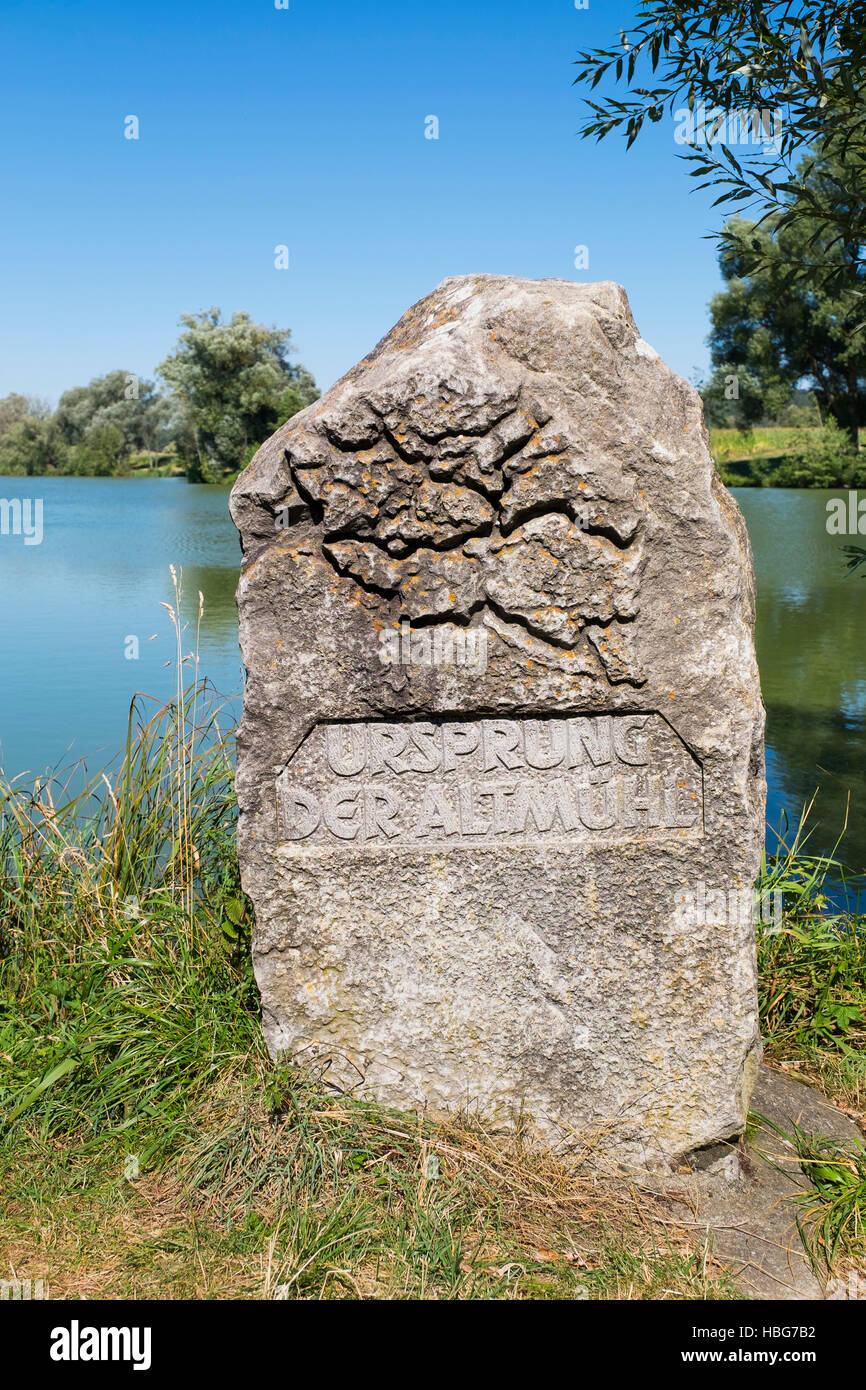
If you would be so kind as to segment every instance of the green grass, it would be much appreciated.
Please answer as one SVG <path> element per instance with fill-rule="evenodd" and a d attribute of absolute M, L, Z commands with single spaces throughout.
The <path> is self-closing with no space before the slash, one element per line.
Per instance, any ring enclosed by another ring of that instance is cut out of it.
<path fill-rule="evenodd" d="M 857 884 L 846 885 L 844 866 L 832 855 L 812 855 L 808 848 L 808 807 L 791 837 L 782 832 L 777 854 L 765 860 L 758 887 L 763 893 L 782 893 L 784 912 L 781 924 L 758 925 L 759 1007 L 766 1056 L 769 1061 L 791 1065 L 808 1073 L 826 1092 L 861 1116 L 866 1107 L 866 917 L 853 911 L 835 909 L 828 893 L 828 879 L 842 887 L 846 899 L 857 903 Z"/>
<path fill-rule="evenodd" d="M 866 486 L 866 466 L 846 435 L 832 420 L 822 427 L 754 427 L 749 430 L 714 428 L 710 430 L 711 451 L 723 482 L 730 487 L 740 486 L 809 487 L 827 488 L 834 487 L 857 488 Z"/>
<path fill-rule="evenodd" d="M 784 914 L 781 924 L 758 925 L 759 1008 L 766 1059 L 813 1083 L 863 1126 L 866 1115 L 866 918 L 861 914 L 833 908 L 828 892 L 828 878 L 845 888 L 845 870 L 833 856 L 808 853 L 807 807 L 791 839 L 781 838 L 777 854 L 764 862 L 758 889 L 783 894 Z M 810 1136 L 795 1126 L 792 1135 L 765 1121 L 789 1142 L 808 1186 L 799 1199 L 801 1207 L 800 1232 L 814 1267 L 831 1272 L 841 1263 L 863 1260 L 866 1250 L 866 1146 L 846 1146 L 822 1136 Z M 856 885 L 845 895 L 857 902 Z"/>
<path fill-rule="evenodd" d="M 799 1223 L 804 1242 L 816 1268 L 833 1268 L 842 1260 L 848 1262 L 861 1261 L 866 1247 L 864 1243 L 866 1216 L 866 1147 L 862 1144 L 845 1146 L 823 1136 L 810 1136 L 796 1128 L 794 1140 L 802 1171 L 811 1184 L 811 1190 L 800 1196 L 802 1215 Z"/>
<path fill-rule="evenodd" d="M 774 426 L 756 427 L 750 430 L 741 430 L 733 428 L 711 428 L 709 432 L 711 449 L 714 459 L 720 464 L 763 457 L 782 456 L 793 450 L 809 431 L 809 427 L 782 427 Z"/>
<path fill-rule="evenodd" d="M 791 1176 L 790 1158 L 797 1163 L 808 1186 L 794 1196 L 799 1208 L 797 1223 L 806 1253 L 817 1273 L 831 1273 L 842 1264 L 846 1266 L 861 1265 L 866 1251 L 866 1145 L 861 1141 L 844 1144 L 826 1135 L 808 1133 L 795 1124 L 790 1132 L 764 1115 L 752 1115 L 759 1131 L 769 1129 L 783 1139 L 791 1155 L 783 1153 L 773 1160 L 775 1166 Z"/>

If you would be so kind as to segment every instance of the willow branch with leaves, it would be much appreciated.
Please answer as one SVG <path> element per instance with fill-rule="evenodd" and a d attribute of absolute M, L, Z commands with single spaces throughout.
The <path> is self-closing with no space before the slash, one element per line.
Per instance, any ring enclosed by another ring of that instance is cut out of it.
<path fill-rule="evenodd" d="M 707 139 L 690 141 L 691 151 L 685 155 L 700 186 L 720 189 L 715 202 L 762 218 L 774 216 L 776 229 L 807 218 L 814 234 L 814 255 L 793 271 L 831 285 L 839 276 L 839 252 L 845 248 L 862 263 L 866 238 L 866 108 L 863 79 L 866 44 L 866 6 L 849 0 L 782 0 L 764 5 L 720 0 L 691 5 L 649 0 L 638 7 L 633 30 L 621 32 L 617 47 L 581 52 L 575 81 L 595 91 L 602 83 L 625 84 L 629 95 L 623 101 L 608 93 L 600 102 L 586 98 L 587 113 L 579 134 L 601 139 L 613 131 L 624 135 L 630 148 L 647 123 L 654 124 L 680 106 L 691 112 L 702 106 L 717 120 Z M 757 113 L 774 113 L 779 138 L 736 157 L 726 143 L 715 139 L 723 121 L 754 119 Z M 820 198 L 803 174 L 802 155 L 817 148 L 843 171 L 839 188 Z M 828 248 L 837 253 L 829 263 L 822 253 Z"/>

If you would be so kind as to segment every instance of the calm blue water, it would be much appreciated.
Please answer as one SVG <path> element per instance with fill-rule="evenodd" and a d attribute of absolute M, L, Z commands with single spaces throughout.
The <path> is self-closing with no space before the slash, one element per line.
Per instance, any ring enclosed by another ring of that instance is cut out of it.
<path fill-rule="evenodd" d="M 238 696 L 243 684 L 234 600 L 240 557 L 239 542 L 227 512 L 228 488 L 189 486 L 184 480 L 5 478 L 0 481 L 2 498 L 42 498 L 44 537 L 40 545 L 25 546 L 22 536 L 0 535 L 0 581 L 4 600 L 0 612 L 0 755 L 7 774 L 37 773 L 84 756 L 94 772 L 123 746 L 129 702 L 137 690 L 168 700 L 174 689 L 174 633 L 162 602 L 174 603 L 169 565 L 182 566 L 186 617 L 194 624 L 199 589 L 205 597 L 199 668 L 225 696 Z M 840 550 L 849 538 L 827 535 L 826 492 L 746 489 L 736 491 L 752 538 L 758 584 L 757 647 L 768 717 L 769 822 L 777 826 L 783 808 L 794 821 L 817 787 L 815 848 L 831 848 L 848 814 L 849 828 L 841 851 L 857 873 L 866 866 L 866 578 L 846 576 Z M 131 636 L 139 640 L 138 660 L 125 658 Z M 194 650 L 192 630 L 184 638 L 184 652 Z"/>
<path fill-rule="evenodd" d="M 8 776 L 27 770 L 32 774 L 85 755 L 93 772 L 123 745 L 130 700 L 138 690 L 168 700 L 175 687 L 175 640 L 168 612 L 159 603 L 175 603 L 169 565 L 183 568 L 184 610 L 194 627 L 200 589 L 205 599 L 199 646 L 200 668 L 225 695 L 237 695 L 243 685 L 234 597 L 240 559 L 239 539 L 227 513 L 228 488 L 192 486 L 181 479 L 3 478 L 0 483 L 2 497 L 42 497 L 44 537 L 40 545 L 25 546 L 22 536 L 0 535 L 0 580 L 4 600 L 0 609 L 0 756 Z M 139 659 L 127 659 L 128 637 L 138 637 Z M 194 631 L 184 634 L 183 653 L 194 650 Z"/>

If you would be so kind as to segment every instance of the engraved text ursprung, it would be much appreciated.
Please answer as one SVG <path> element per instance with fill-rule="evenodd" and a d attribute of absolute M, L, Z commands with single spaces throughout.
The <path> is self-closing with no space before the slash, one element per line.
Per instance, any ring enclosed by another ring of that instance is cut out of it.
<path fill-rule="evenodd" d="M 278 780 L 283 840 L 291 843 L 311 840 L 375 847 L 391 844 L 482 843 L 534 840 L 700 833 L 702 816 L 700 770 L 658 715 L 617 715 L 563 719 L 488 719 L 393 723 L 376 722 L 321 725 L 312 737 L 320 742 L 304 748 L 298 767 L 292 762 Z M 662 758 L 656 748 L 660 728 L 668 751 Z"/>

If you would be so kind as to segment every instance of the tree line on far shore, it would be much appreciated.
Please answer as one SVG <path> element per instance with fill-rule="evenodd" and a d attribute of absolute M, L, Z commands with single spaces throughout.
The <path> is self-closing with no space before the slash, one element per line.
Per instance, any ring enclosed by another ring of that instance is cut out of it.
<path fill-rule="evenodd" d="M 291 333 L 255 323 L 247 313 L 237 312 L 225 323 L 217 307 L 204 312 L 181 316 L 182 333 L 176 348 L 156 369 L 165 389 L 124 370 L 116 370 L 63 393 L 55 410 L 38 398 L 13 393 L 0 400 L 0 475 L 41 475 L 120 476 L 134 473 L 185 474 L 190 481 L 217 482 L 235 475 L 278 426 L 319 397 L 311 372 L 290 362 Z"/>
<path fill-rule="evenodd" d="M 839 188 L 849 183 L 866 194 L 866 156 L 840 158 L 821 149 L 806 154 L 798 170 L 809 206 L 792 218 L 783 205 L 757 222 L 734 216 L 724 226 L 718 257 L 726 288 L 710 301 L 711 375 L 700 387 L 720 474 L 728 484 L 808 487 L 866 487 L 866 457 L 860 450 L 859 432 L 866 408 L 866 265 L 862 251 L 828 230 L 815 208 L 832 207 Z M 55 411 L 37 399 L 13 394 L 0 400 L 0 474 L 120 475 L 135 472 L 184 473 L 192 481 L 216 482 L 235 475 L 276 427 L 319 397 L 311 372 L 290 362 L 291 333 L 257 324 L 243 312 L 222 323 L 219 309 L 182 316 L 180 342 L 156 369 L 164 389 L 119 369 L 63 394 Z"/>
<path fill-rule="evenodd" d="M 277 427 L 320 396 L 310 371 L 290 361 L 291 333 L 259 324 L 243 312 L 224 322 L 215 308 L 181 318 L 182 333 L 175 349 L 157 368 L 163 387 L 119 369 L 63 393 L 54 412 L 41 400 L 14 393 L 0 400 L 0 475 L 75 475 L 104 476 L 185 474 L 190 481 L 217 482 L 233 477 Z M 723 244 L 719 260 L 727 287 L 710 304 L 712 375 L 700 387 L 718 466 L 727 484 L 811 487 L 866 487 L 866 461 L 859 451 L 858 426 L 865 402 L 860 346 L 853 318 L 860 310 L 858 297 L 791 281 L 784 271 L 806 234 L 801 227 L 779 228 L 747 229 L 786 253 L 781 263 L 768 254 L 763 265 L 745 264 L 732 243 Z"/>

